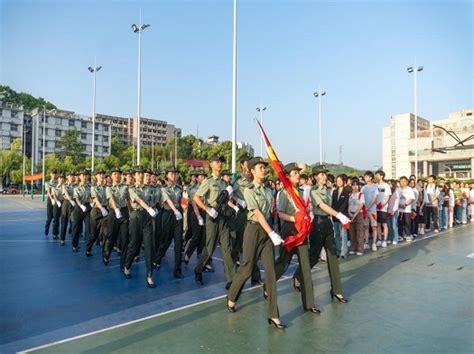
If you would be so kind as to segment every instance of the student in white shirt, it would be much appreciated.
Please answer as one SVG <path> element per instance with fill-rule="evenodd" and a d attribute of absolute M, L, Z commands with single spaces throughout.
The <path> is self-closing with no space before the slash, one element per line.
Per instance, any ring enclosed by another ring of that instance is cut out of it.
<path fill-rule="evenodd" d="M 403 229 L 403 234 L 407 242 L 411 242 L 413 240 L 411 230 L 411 226 L 412 222 L 411 218 L 412 208 L 412 204 L 415 200 L 415 196 L 414 192 L 412 188 L 408 186 L 408 178 L 404 176 L 400 178 L 400 192 L 399 213 L 402 213 L 401 220 L 401 225 Z"/>
<path fill-rule="evenodd" d="M 388 202 L 390 198 L 391 193 L 391 189 L 389 185 L 385 181 L 385 172 L 381 170 L 377 170 L 375 174 L 375 180 L 377 184 L 378 190 L 377 198 L 376 203 L 377 215 L 378 233 L 382 239 L 382 230 L 383 232 L 383 241 L 379 240 L 376 245 L 384 248 L 387 247 L 388 229 L 387 218 Z"/>
<path fill-rule="evenodd" d="M 425 221 L 426 228 L 425 231 L 430 231 L 431 227 L 431 219 L 433 219 L 433 228 L 435 233 L 439 232 L 439 223 L 438 219 L 439 213 L 439 200 L 438 200 L 440 192 L 438 187 L 436 184 L 436 178 L 433 174 L 428 177 L 428 183 L 425 188 L 424 193 L 424 201 L 426 218 Z"/>

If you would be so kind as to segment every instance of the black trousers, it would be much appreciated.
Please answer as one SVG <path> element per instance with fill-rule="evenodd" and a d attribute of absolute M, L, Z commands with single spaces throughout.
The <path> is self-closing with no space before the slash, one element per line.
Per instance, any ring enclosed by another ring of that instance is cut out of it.
<path fill-rule="evenodd" d="M 102 234 L 106 234 L 107 218 L 102 216 L 101 210 L 95 206 L 91 211 L 90 218 L 91 231 L 87 240 L 87 251 L 91 252 L 94 244 L 98 239 L 103 240 Z"/>
<path fill-rule="evenodd" d="M 126 254 L 124 266 L 130 270 L 134 257 L 138 254 L 143 241 L 145 250 L 144 251 L 145 255 L 146 271 L 147 277 L 152 277 L 153 269 L 153 262 L 155 258 L 155 247 L 153 231 L 152 218 L 145 210 L 135 210 L 130 214 L 129 223 L 129 233 L 130 239 L 126 250 Z M 121 251 L 125 253 L 125 250 Z"/>
<path fill-rule="evenodd" d="M 128 237 L 129 229 L 129 214 L 128 207 L 124 207 L 120 209 L 122 216 L 120 219 L 117 219 L 114 211 L 110 212 L 106 219 L 107 225 L 107 229 L 106 238 L 103 249 L 103 258 L 107 260 L 109 259 L 112 250 L 114 246 L 118 241 L 121 245 L 121 250 L 120 264 L 122 269 L 125 262 L 126 252 L 128 244 L 129 236 Z"/>
<path fill-rule="evenodd" d="M 47 200 L 47 217 L 45 225 L 45 235 L 48 236 L 51 223 L 52 221 L 53 223 L 53 235 L 58 237 L 59 233 L 59 223 L 61 212 L 59 208 L 54 202 L 54 205 L 49 197 Z"/>
<path fill-rule="evenodd" d="M 82 231 L 83 223 L 90 225 L 90 213 L 91 207 L 89 203 L 84 204 L 85 208 L 86 206 L 86 210 L 84 213 L 79 206 L 74 207 L 72 214 L 72 238 L 73 236 L 72 245 L 74 248 L 78 247 L 79 237 Z"/>
<path fill-rule="evenodd" d="M 431 218 L 433 221 L 433 229 L 438 230 L 439 230 L 439 225 L 438 221 L 439 215 L 439 211 L 437 206 L 426 206 L 425 209 L 426 217 L 425 224 L 427 229 L 430 229 L 431 223 Z"/>
<path fill-rule="evenodd" d="M 72 206 L 68 200 L 64 200 L 62 204 L 61 211 L 61 228 L 60 237 L 63 242 L 65 240 L 68 226 L 68 224 L 70 225 L 72 224 L 71 219 L 71 215 L 73 210 Z"/>
<path fill-rule="evenodd" d="M 191 213 L 190 222 L 187 227 L 191 229 L 191 238 L 185 251 L 186 255 L 190 258 L 195 250 L 197 250 L 197 255 L 199 258 L 201 254 L 206 242 L 206 234 L 205 226 L 201 226 L 193 210 L 189 210 Z M 206 216 L 205 211 L 200 211 L 201 217 L 205 220 Z"/>
<path fill-rule="evenodd" d="M 181 269 L 181 251 L 183 240 L 183 219 L 177 221 L 174 212 L 171 210 L 163 209 L 161 221 L 162 225 L 162 233 L 159 244 L 156 260 L 158 264 L 160 264 L 167 251 L 170 246 L 172 241 L 174 241 L 174 256 L 175 260 L 174 269 L 175 271 Z"/>
<path fill-rule="evenodd" d="M 338 261 L 336 254 L 335 236 L 334 233 L 333 225 L 329 217 L 325 217 L 315 216 L 313 220 L 313 227 L 309 237 L 310 246 L 309 250 L 310 268 L 313 268 L 318 262 L 322 248 L 324 247 L 327 257 L 327 263 L 329 275 L 331 283 L 331 289 L 334 294 L 342 294 L 342 289 Z M 299 266 L 294 275 L 301 284 L 304 280 L 301 268 Z"/>
<path fill-rule="evenodd" d="M 406 236 L 404 237 L 411 236 L 412 234 L 412 224 L 414 224 L 414 223 L 411 219 L 411 213 L 403 212 L 401 214 L 400 212 L 401 229 L 403 230 L 401 236 Z"/>
<path fill-rule="evenodd" d="M 162 237 L 162 231 L 163 233 L 162 226 L 162 208 L 158 205 L 154 207 L 158 210 L 158 214 L 154 217 L 152 221 L 154 238 L 155 250 L 155 258 L 157 254 L 158 256 L 158 251 Z M 154 262 L 156 262 L 156 259 L 154 259 Z"/>

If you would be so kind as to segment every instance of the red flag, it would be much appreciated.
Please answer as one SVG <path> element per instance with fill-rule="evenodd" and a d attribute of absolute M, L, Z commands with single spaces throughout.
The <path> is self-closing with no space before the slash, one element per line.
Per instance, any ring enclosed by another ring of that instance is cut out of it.
<path fill-rule="evenodd" d="M 286 237 L 283 245 L 289 253 L 294 248 L 304 243 L 312 228 L 312 224 L 304 202 L 297 190 L 291 183 L 285 175 L 283 169 L 282 165 L 271 145 L 269 140 L 261 124 L 257 121 L 258 126 L 263 139 L 264 140 L 269 160 L 275 172 L 293 201 L 297 210 L 294 216 L 295 220 L 295 227 L 298 232 L 296 235 L 291 235 Z"/>

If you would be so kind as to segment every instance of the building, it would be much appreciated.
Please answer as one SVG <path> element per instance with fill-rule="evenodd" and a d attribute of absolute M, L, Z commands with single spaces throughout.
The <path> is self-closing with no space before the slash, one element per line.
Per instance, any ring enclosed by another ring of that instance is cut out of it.
<path fill-rule="evenodd" d="M 182 136 L 182 132 L 180 128 L 176 128 L 175 126 L 171 124 L 167 124 L 166 131 L 166 136 L 167 142 L 173 140 L 175 136 L 175 133 L 177 138 L 181 138 Z"/>
<path fill-rule="evenodd" d="M 469 179 L 474 178 L 474 125 L 473 108 L 461 111 L 450 113 L 447 119 L 431 121 L 418 117 L 417 141 L 418 159 L 418 176 L 434 175 L 459 179 Z M 383 151 L 383 168 L 388 178 L 395 178 L 415 174 L 415 140 L 414 136 L 415 126 L 415 116 L 409 113 L 391 116 L 389 126 L 384 128 L 382 133 Z"/>
<path fill-rule="evenodd" d="M 84 155 L 88 156 L 92 156 L 92 124 L 91 117 L 77 114 L 71 111 L 55 109 L 44 112 L 46 120 L 45 125 L 43 125 L 43 110 L 34 109 L 31 113 L 32 123 L 32 146 L 34 163 L 41 162 L 43 151 L 43 130 L 44 132 L 45 154 L 51 154 L 57 152 L 59 147 L 58 140 L 69 130 L 76 130 L 80 132 L 79 138 L 84 147 Z M 111 131 L 109 123 L 101 123 L 95 122 L 95 144 L 94 142 L 95 158 L 100 159 L 110 154 Z"/>
<path fill-rule="evenodd" d="M 109 124 L 111 128 L 112 134 L 116 136 L 122 144 L 128 146 L 132 145 L 133 141 L 133 118 L 127 118 L 102 114 L 96 114 L 95 122 Z"/>
<path fill-rule="evenodd" d="M 4 150 L 9 149 L 13 140 L 24 138 L 24 143 L 22 147 L 26 156 L 31 156 L 31 115 L 20 106 L 8 102 L 0 101 L 0 149 Z"/>
<path fill-rule="evenodd" d="M 219 137 L 214 135 L 212 135 L 207 138 L 207 144 L 211 144 L 216 145 L 214 144 L 219 144 Z"/>
<path fill-rule="evenodd" d="M 254 150 L 253 146 L 249 143 L 245 142 L 237 142 L 237 147 L 241 149 L 244 149 L 250 156 L 254 156 Z"/>

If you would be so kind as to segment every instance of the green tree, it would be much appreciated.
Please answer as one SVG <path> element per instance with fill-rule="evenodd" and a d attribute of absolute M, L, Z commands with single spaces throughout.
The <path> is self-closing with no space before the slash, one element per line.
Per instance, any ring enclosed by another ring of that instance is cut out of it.
<path fill-rule="evenodd" d="M 83 144 L 78 140 L 80 132 L 77 130 L 69 130 L 57 141 L 58 147 L 58 155 L 62 160 L 67 156 L 71 156 L 74 164 L 78 164 L 84 161 L 84 148 Z"/>
<path fill-rule="evenodd" d="M 0 95 L 4 96 L 3 101 L 10 102 L 19 105 L 23 105 L 24 109 L 32 110 L 32 109 L 45 106 L 47 110 L 56 108 L 56 106 L 50 102 L 46 101 L 45 99 L 40 97 L 36 98 L 31 95 L 27 93 L 21 92 L 18 93 L 12 89 L 8 86 L 0 85 Z"/>
<path fill-rule="evenodd" d="M 22 146 L 21 139 L 16 139 L 12 141 L 9 149 L 4 150 L 0 150 L 0 174 L 2 178 L 2 184 L 8 184 L 12 179 L 11 173 L 16 170 L 21 169 L 22 165 L 22 161 L 21 146 Z"/>

